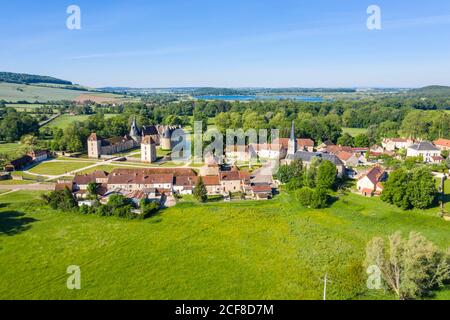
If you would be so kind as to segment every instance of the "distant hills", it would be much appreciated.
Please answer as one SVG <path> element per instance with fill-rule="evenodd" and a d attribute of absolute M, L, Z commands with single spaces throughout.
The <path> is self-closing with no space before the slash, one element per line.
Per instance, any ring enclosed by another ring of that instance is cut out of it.
<path fill-rule="evenodd" d="M 448 86 L 442 86 L 434 85 L 432 86 L 427 86 L 422 88 L 414 89 L 410 90 L 410 93 L 431 96 L 450 96 L 450 87 Z"/>
<path fill-rule="evenodd" d="M 69 81 L 64 80 L 48 76 L 35 75 L 18 73 L 6 72 L 0 72 L 0 82 L 4 82 L 22 84 L 31 84 L 46 83 L 50 84 L 69 85 L 73 85 L 73 83 Z"/>

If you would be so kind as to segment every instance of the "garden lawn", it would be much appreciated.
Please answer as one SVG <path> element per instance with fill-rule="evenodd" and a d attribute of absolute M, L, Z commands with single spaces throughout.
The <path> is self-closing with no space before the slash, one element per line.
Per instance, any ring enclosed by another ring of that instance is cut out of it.
<path fill-rule="evenodd" d="M 411 231 L 419 231 L 443 249 L 450 243 L 450 224 L 437 217 L 438 209 L 404 212 L 375 198 L 366 198 L 351 194 L 334 203 L 332 207 L 324 210 L 312 210 L 301 207 L 289 195 L 283 194 L 271 201 L 220 202 L 201 205 L 186 201 L 166 210 L 145 221 L 133 221 L 54 211 L 40 204 L 39 194 L 21 191 L 0 196 L 0 272 L 1 276 L 0 299 L 321 299 L 325 272 L 330 278 L 327 299 L 387 299 L 393 297 L 381 291 L 368 290 L 365 286 L 365 273 L 362 267 L 366 243 L 374 236 L 387 236 L 400 229 L 405 235 Z M 67 290 L 66 285 L 68 265 L 78 265 L 81 269 L 81 290 Z M 449 297 L 448 291 L 440 291 L 436 298 Z"/>
<path fill-rule="evenodd" d="M 90 165 L 97 163 L 93 161 L 92 162 L 82 161 L 78 162 L 62 161 L 50 161 L 46 162 L 43 162 L 29 170 L 32 173 L 43 175 L 58 175 L 68 173 L 72 171 L 77 170 Z"/>

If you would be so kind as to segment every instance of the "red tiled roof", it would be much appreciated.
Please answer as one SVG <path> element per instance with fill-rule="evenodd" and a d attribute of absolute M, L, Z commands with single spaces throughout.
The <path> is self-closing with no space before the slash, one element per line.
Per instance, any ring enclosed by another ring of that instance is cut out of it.
<path fill-rule="evenodd" d="M 73 189 L 73 183 L 71 182 L 58 182 L 55 186 L 55 190 L 57 191 L 61 191 L 66 189 L 67 187 L 71 192 Z"/>
<path fill-rule="evenodd" d="M 95 183 L 97 178 L 98 179 L 105 179 L 108 177 L 108 173 L 104 171 L 98 170 L 94 172 L 89 174 L 76 174 L 73 181 L 77 184 L 80 185 L 86 185 L 90 183 Z"/>
<path fill-rule="evenodd" d="M 220 185 L 220 180 L 219 176 L 203 176 L 202 179 L 205 185 L 207 186 L 216 185 Z"/>
<path fill-rule="evenodd" d="M 174 178 L 173 174 L 152 174 L 148 175 L 144 174 L 139 174 L 110 174 L 108 177 L 108 184 L 158 184 L 165 183 L 163 184 L 172 183 Z"/>
<path fill-rule="evenodd" d="M 339 151 L 335 154 L 340 160 L 345 161 L 349 160 L 353 155 L 354 154 L 346 151 Z"/>
<path fill-rule="evenodd" d="M 252 191 L 257 193 L 258 192 L 272 192 L 272 189 L 270 185 L 268 184 L 265 184 L 261 185 L 257 185 L 251 186 Z"/>
<path fill-rule="evenodd" d="M 380 181 L 380 179 L 385 172 L 380 166 L 375 166 L 366 173 L 366 174 L 359 178 L 359 180 L 364 179 L 362 178 L 366 177 L 375 185 L 377 185 Z"/>
<path fill-rule="evenodd" d="M 193 170 L 189 168 L 133 168 L 129 169 L 125 168 L 114 168 L 110 174 L 110 175 L 117 174 L 115 175 L 121 174 L 119 175 L 126 174 L 144 174 L 148 175 L 155 174 L 172 174 L 175 176 L 196 176 L 196 172 Z"/>
<path fill-rule="evenodd" d="M 443 138 L 439 139 L 433 142 L 437 146 L 450 147 L 450 140 L 448 139 L 441 139 Z"/>
<path fill-rule="evenodd" d="M 197 176 L 176 176 L 174 179 L 174 185 L 178 186 L 182 186 L 187 187 L 195 185 L 195 184 L 197 181 Z"/>
<path fill-rule="evenodd" d="M 304 138 L 301 138 L 297 139 L 297 145 L 301 147 L 314 147 L 314 142 L 312 139 Z M 288 148 L 289 140 L 291 139 L 287 138 L 278 138 L 273 141 L 274 144 L 280 144 L 286 149 Z"/>

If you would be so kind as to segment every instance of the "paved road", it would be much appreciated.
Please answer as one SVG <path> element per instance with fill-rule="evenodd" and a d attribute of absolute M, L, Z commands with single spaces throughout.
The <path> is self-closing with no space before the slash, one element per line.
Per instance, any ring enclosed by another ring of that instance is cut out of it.
<path fill-rule="evenodd" d="M 60 116 L 61 116 L 61 114 L 57 114 L 53 116 L 48 119 L 43 121 L 39 123 L 39 127 L 42 127 L 49 123 Z"/>
<path fill-rule="evenodd" d="M 269 161 L 260 168 L 255 170 L 251 175 L 252 176 L 251 181 L 253 183 L 267 183 L 272 184 L 273 182 L 273 174 L 276 169 L 276 161 Z"/>

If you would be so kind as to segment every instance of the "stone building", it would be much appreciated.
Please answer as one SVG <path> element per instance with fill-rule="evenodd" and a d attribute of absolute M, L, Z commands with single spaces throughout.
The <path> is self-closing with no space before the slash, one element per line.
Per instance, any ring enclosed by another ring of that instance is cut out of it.
<path fill-rule="evenodd" d="M 129 134 L 123 137 L 101 138 L 95 132 L 90 135 L 87 142 L 88 150 L 88 156 L 91 158 L 99 158 L 106 155 L 110 155 L 126 151 L 140 146 L 143 139 L 148 136 L 154 143 L 155 147 L 158 146 L 165 150 L 172 150 L 173 145 L 172 138 L 173 132 L 180 127 L 157 125 L 143 126 L 140 130 L 134 117 L 131 125 Z M 156 152 L 152 152 L 152 156 L 147 158 L 146 162 L 152 162 L 156 160 Z M 149 153 L 152 148 L 150 143 L 148 150 Z M 147 157 L 151 154 L 147 153 Z"/>
<path fill-rule="evenodd" d="M 144 136 L 141 143 L 141 161 L 144 162 L 150 163 L 155 162 L 157 158 L 156 149 L 156 144 L 152 137 L 150 136 Z"/>

